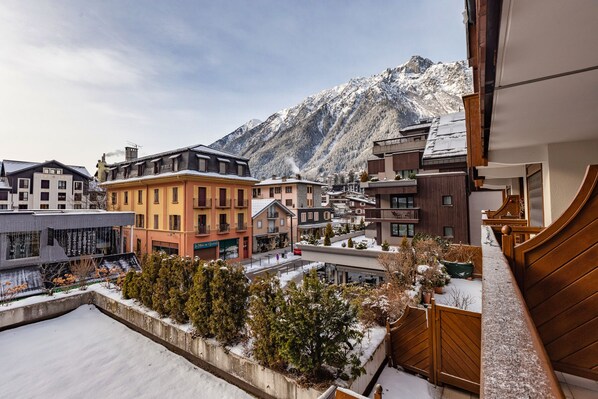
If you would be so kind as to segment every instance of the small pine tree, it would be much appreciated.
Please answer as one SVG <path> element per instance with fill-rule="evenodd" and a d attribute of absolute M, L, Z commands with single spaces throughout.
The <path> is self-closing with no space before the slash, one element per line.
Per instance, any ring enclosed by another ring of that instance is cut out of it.
<path fill-rule="evenodd" d="M 206 337 L 212 336 L 210 326 L 210 317 L 212 313 L 212 297 L 210 289 L 210 285 L 214 274 L 214 262 L 206 263 L 204 262 L 198 266 L 197 270 L 193 277 L 193 285 L 190 291 L 189 298 L 185 305 L 186 312 L 197 333 L 201 336 Z"/>
<path fill-rule="evenodd" d="M 130 270 L 125 276 L 122 287 L 122 293 L 123 299 L 139 299 L 139 287 L 140 275 L 136 271 Z"/>
<path fill-rule="evenodd" d="M 345 225 L 345 229 L 344 230 L 345 234 L 349 234 L 351 230 L 350 226 L 347 222 Z"/>
<path fill-rule="evenodd" d="M 348 248 L 353 248 L 354 246 L 354 244 L 352 238 L 349 238 L 347 244 Z"/>
<path fill-rule="evenodd" d="M 331 246 L 331 241 L 329 236 L 327 235 L 325 235 L 324 240 L 324 246 Z"/>
<path fill-rule="evenodd" d="M 185 323 L 190 319 L 185 309 L 193 284 L 193 277 L 198 266 L 198 261 L 195 261 L 189 258 L 181 258 L 179 262 L 178 267 L 171 269 L 171 284 L 168 297 L 168 304 L 169 314 L 172 319 L 180 323 Z"/>
<path fill-rule="evenodd" d="M 152 308 L 152 297 L 154 289 L 154 285 L 158 278 L 162 260 L 168 256 L 162 252 L 153 252 L 155 253 L 143 255 L 142 264 L 142 271 L 139 283 L 139 294 L 138 298 L 142 304 L 149 308 Z"/>
<path fill-rule="evenodd" d="M 385 240 L 381 245 L 382 252 L 383 251 L 389 251 L 390 247 L 389 243 Z"/>
<path fill-rule="evenodd" d="M 334 232 L 331 223 L 327 223 L 326 227 L 325 228 L 325 236 L 329 237 L 334 237 Z"/>
<path fill-rule="evenodd" d="M 283 302 L 282 309 L 283 314 L 280 320 L 281 354 L 284 359 L 295 366 L 300 371 L 316 379 L 320 379 L 328 377 L 323 366 L 327 365 L 342 370 L 348 364 L 358 364 L 358 354 L 346 355 L 352 346 L 349 342 L 359 343 L 363 335 L 356 327 L 357 323 L 357 309 L 339 295 L 334 286 L 327 286 L 319 279 L 316 271 L 312 270 L 304 279 L 301 288 L 291 283 L 287 290 L 288 296 L 287 301 Z M 360 374 L 358 368 L 353 368 L 354 374 Z"/>
<path fill-rule="evenodd" d="M 265 277 L 257 277 L 252 283 L 250 287 L 250 295 L 249 312 L 251 315 L 247 321 L 252 339 L 252 347 L 253 355 L 258 361 L 261 364 L 268 367 L 279 368 L 284 364 L 279 354 L 280 338 L 277 333 L 280 329 L 279 325 L 281 316 L 281 308 L 283 300 L 283 293 L 278 278 L 267 274 Z"/>
<path fill-rule="evenodd" d="M 362 218 L 359 225 L 359 229 L 361 230 L 365 230 L 365 223 L 363 218 Z"/>
<path fill-rule="evenodd" d="M 318 240 L 321 238 L 320 230 L 318 228 L 315 232 L 315 239 Z"/>
<path fill-rule="evenodd" d="M 165 257 L 161 261 L 157 279 L 153 287 L 152 300 L 152 304 L 151 308 L 157 312 L 162 318 L 169 314 L 170 310 L 168 302 L 170 293 L 169 292 L 172 284 L 171 277 L 171 272 L 174 268 L 179 267 L 179 262 L 174 259 Z"/>

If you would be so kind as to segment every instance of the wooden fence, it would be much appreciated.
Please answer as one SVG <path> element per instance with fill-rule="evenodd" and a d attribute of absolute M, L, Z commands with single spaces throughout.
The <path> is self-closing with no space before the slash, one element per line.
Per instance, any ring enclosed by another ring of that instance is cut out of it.
<path fill-rule="evenodd" d="M 387 336 L 389 360 L 393 366 L 399 366 L 427 377 L 432 384 L 445 383 L 479 394 L 480 382 L 481 314 L 450 307 L 435 304 L 434 299 L 431 305 L 427 310 L 408 306 L 400 319 L 393 323 L 387 323 Z"/>
<path fill-rule="evenodd" d="M 510 262 L 518 284 L 554 369 L 598 381 L 598 279 L 598 165 L 590 165 L 581 187 L 569 208 L 552 224 L 532 239 L 520 245 L 513 246 L 513 240 L 509 234 L 503 235 L 503 249 Z"/>

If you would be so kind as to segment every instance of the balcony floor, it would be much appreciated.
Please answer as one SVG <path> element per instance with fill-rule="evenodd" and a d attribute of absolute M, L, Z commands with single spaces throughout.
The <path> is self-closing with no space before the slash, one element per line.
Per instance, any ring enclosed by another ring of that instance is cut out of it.
<path fill-rule="evenodd" d="M 560 383 L 566 398 L 579 399 L 594 399 L 598 398 L 598 382 L 591 380 L 571 375 L 557 371 L 554 371 Z"/>

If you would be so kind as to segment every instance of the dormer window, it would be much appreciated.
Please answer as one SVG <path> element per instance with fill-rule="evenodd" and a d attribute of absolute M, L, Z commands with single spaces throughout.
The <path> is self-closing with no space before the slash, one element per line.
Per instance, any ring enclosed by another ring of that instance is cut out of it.
<path fill-rule="evenodd" d="M 111 174 L 111 180 L 116 180 L 117 178 L 118 171 L 118 167 L 112 167 L 114 168 L 110 168 Z"/>
<path fill-rule="evenodd" d="M 196 154 L 196 155 L 198 159 L 198 171 L 203 172 L 207 172 L 208 168 L 208 162 L 210 158 L 211 157 L 201 154 Z"/>
<path fill-rule="evenodd" d="M 230 162 L 230 160 L 222 158 L 218 158 L 219 164 L 219 173 L 222 174 L 226 174 L 228 171 L 228 165 Z"/>
<path fill-rule="evenodd" d="M 245 168 L 247 165 L 247 163 L 242 161 L 236 161 L 237 167 L 237 175 L 240 176 L 244 176 L 245 174 Z"/>
<path fill-rule="evenodd" d="M 179 171 L 180 169 L 180 164 L 181 154 L 177 154 L 169 157 L 171 159 L 172 163 L 172 171 L 175 172 Z"/>
<path fill-rule="evenodd" d="M 160 166 L 161 158 L 158 158 L 151 161 L 153 164 L 153 172 L 154 174 L 158 174 L 160 171 Z"/>
<path fill-rule="evenodd" d="M 137 167 L 137 176 L 142 176 L 144 172 L 144 166 L 145 162 L 139 162 L 135 164 Z"/>
<path fill-rule="evenodd" d="M 129 177 L 130 175 L 130 166 L 128 165 L 123 165 L 123 175 L 125 179 Z"/>

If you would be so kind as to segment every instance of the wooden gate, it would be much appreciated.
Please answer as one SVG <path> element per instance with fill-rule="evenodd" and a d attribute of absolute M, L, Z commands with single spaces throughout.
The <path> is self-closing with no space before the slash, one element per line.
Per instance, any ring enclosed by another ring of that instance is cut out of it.
<path fill-rule="evenodd" d="M 446 383 L 478 394 L 480 390 L 481 324 L 481 314 L 441 305 L 435 305 L 433 300 L 431 305 L 427 310 L 408 306 L 400 319 L 391 324 L 387 324 L 388 355 L 392 366 L 400 366 L 406 369 L 428 377 L 430 383 Z"/>

